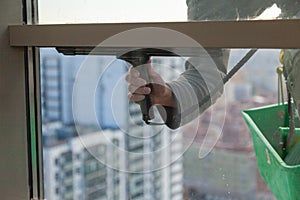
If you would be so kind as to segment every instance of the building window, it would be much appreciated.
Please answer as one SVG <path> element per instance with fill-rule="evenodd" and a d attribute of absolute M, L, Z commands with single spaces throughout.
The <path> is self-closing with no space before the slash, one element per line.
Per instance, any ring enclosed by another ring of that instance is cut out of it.
<path fill-rule="evenodd" d="M 228 89 L 228 115 L 226 116 L 223 136 L 211 154 L 202 160 L 198 160 L 200 145 L 204 138 L 207 126 L 207 120 L 211 118 L 211 113 L 207 112 L 200 117 L 197 132 L 197 136 L 187 149 L 184 149 L 185 141 L 190 139 L 193 127 L 187 127 L 183 135 L 172 138 L 172 132 L 167 129 L 158 131 L 151 127 L 140 128 L 146 126 L 141 119 L 139 107 L 126 101 L 126 86 L 118 85 L 129 67 L 128 63 L 118 60 L 113 56 L 65 56 L 56 52 L 61 48 L 53 49 L 41 49 L 40 71 L 41 85 L 41 98 L 43 135 L 51 136 L 51 145 L 47 146 L 51 156 L 43 158 L 47 164 L 49 160 L 58 165 L 60 159 L 64 161 L 63 165 L 67 170 L 65 175 L 71 179 L 87 181 L 80 190 L 86 189 L 85 193 L 87 198 L 94 199 L 110 195 L 121 196 L 113 193 L 117 191 L 128 197 L 137 198 L 150 197 L 156 189 L 158 195 L 173 196 L 169 194 L 163 194 L 162 189 L 155 185 L 159 185 L 175 193 L 183 196 L 183 189 L 195 195 L 216 197 L 218 192 L 228 190 L 226 184 L 233 185 L 230 178 L 237 181 L 244 173 L 232 175 L 232 161 L 244 166 L 252 166 L 253 161 L 240 149 L 252 151 L 250 142 L 251 140 L 242 122 L 234 123 L 240 110 L 259 105 L 273 103 L 275 93 L 274 88 L 276 81 L 275 73 L 271 72 L 278 64 L 279 49 L 274 45 L 273 49 L 261 49 L 244 71 L 237 76 Z M 69 19 L 62 21 L 64 13 L 56 14 L 56 20 L 52 15 L 48 22 L 45 7 L 50 5 L 49 10 L 54 9 L 62 4 L 40 1 L 41 23 L 69 23 Z M 161 65 L 171 65 L 171 70 L 185 70 L 181 60 L 177 62 L 174 58 L 158 57 L 151 58 Z M 248 49 L 232 49 L 229 62 L 230 67 L 241 58 Z M 241 191 L 243 195 L 256 195 L 256 183 L 252 176 L 248 181 L 252 181 L 247 191 Z M 97 109 L 95 120 L 90 118 L 87 113 L 87 108 L 91 105 Z M 92 93 L 93 101 L 87 102 L 90 84 L 93 80 L 97 82 Z M 164 151 L 145 157 L 141 153 L 149 153 L 167 145 L 169 147 Z M 113 182 L 114 175 L 111 171 L 113 167 L 120 167 L 116 173 L 120 173 L 117 180 Z M 203 194 L 194 185 L 205 185 L 207 193 Z M 172 165 L 168 165 L 156 174 L 156 170 L 165 163 L 172 161 Z M 88 75 L 79 80 L 82 70 L 90 70 Z M 183 159 L 173 159 L 184 150 L 185 152 Z M 81 47 L 72 46 L 75 53 L 83 51 Z M 145 139 L 145 135 L 153 132 L 159 134 L 149 138 Z M 241 188 L 237 186 L 230 191 L 231 196 Z M 69 193 L 75 192 L 71 186 L 64 186 Z M 243 13 L 233 12 L 235 17 L 241 17 Z M 239 138 L 234 133 L 238 132 L 246 134 Z M 121 162 L 116 166 L 112 155 Z M 84 173 L 73 174 L 73 168 L 78 172 L 82 169 Z M 254 71 L 260 71 L 254 77 L 249 74 Z M 76 88 L 78 81 L 82 81 L 81 88 Z M 98 65 L 105 65 L 109 67 L 104 70 Z M 137 138 L 144 139 L 141 143 L 136 142 Z M 84 155 L 83 161 L 79 159 L 80 154 Z M 136 171 L 141 176 L 143 181 L 137 177 Z M 163 70 L 160 74 L 170 74 Z M 84 65 L 88 63 L 89 68 L 85 69 Z M 74 96 L 74 87 L 76 91 L 78 96 Z M 126 150 L 125 154 L 117 148 Z M 241 184 L 246 185 L 244 177 Z M 124 173 L 124 169 L 130 172 L 129 174 Z M 92 188 L 96 184 L 100 188 Z M 233 149 L 227 149 L 231 144 Z M 78 6 L 74 2 L 74 9 Z M 273 74 L 267 78 L 266 74 Z M 58 152 L 61 158 L 57 158 Z M 55 193 L 59 193 L 58 187 Z M 250 190 L 255 192 L 248 194 Z M 179 75 L 174 72 L 173 76 Z M 89 9 L 94 8 L 88 5 Z M 209 147 L 205 147 L 208 152 Z M 260 97 L 255 99 L 251 97 Z"/>

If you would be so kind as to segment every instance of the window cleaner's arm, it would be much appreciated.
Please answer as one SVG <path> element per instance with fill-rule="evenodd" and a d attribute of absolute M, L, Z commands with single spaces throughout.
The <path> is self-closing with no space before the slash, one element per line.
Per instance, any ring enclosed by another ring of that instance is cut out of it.
<path fill-rule="evenodd" d="M 176 87 L 173 84 L 173 87 L 170 86 L 171 83 L 166 84 L 163 80 L 160 81 L 157 77 L 152 83 L 151 93 L 152 99 L 150 99 L 150 93 L 148 93 L 143 90 L 137 91 L 139 87 L 144 88 L 141 84 L 134 83 L 133 79 L 141 78 L 145 80 L 149 84 L 148 77 L 148 71 L 144 68 L 145 71 L 140 72 L 140 77 L 135 76 L 132 69 L 127 75 L 128 79 L 127 82 L 129 83 L 128 88 L 130 93 L 134 96 L 145 96 L 145 99 L 141 103 L 141 107 L 144 121 L 150 125 L 161 125 L 166 124 L 169 128 L 174 129 L 178 128 L 180 125 L 186 123 L 181 120 L 186 117 L 186 122 L 192 120 L 195 114 L 201 114 L 199 113 L 195 113 L 199 108 L 199 106 L 207 105 L 211 105 L 211 95 L 215 95 L 221 91 L 222 91 L 223 85 L 254 55 L 257 49 L 251 49 L 232 69 L 229 73 L 224 76 L 222 80 L 219 80 L 220 76 L 220 71 L 218 71 L 215 80 L 210 80 L 212 85 L 214 83 L 214 88 L 209 94 L 203 93 L 199 96 L 201 101 L 197 101 L 197 96 L 195 96 L 194 102 L 186 105 L 183 109 L 181 109 L 177 98 L 174 97 L 173 91 L 174 87 L 176 88 L 177 93 L 181 93 L 177 97 L 181 95 L 183 99 L 187 98 L 192 91 L 185 90 L 186 87 L 178 87 L 187 85 L 190 86 L 189 82 L 185 79 L 178 84 L 176 81 Z M 164 123 L 156 123 L 149 121 L 154 119 L 150 109 L 152 105 L 152 103 L 162 105 L 166 112 L 163 117 L 164 119 Z M 149 59 L 145 59 L 137 58 L 142 55 L 134 54 L 127 54 L 126 56 L 118 57 L 136 66 L 134 69 L 138 69 L 141 63 L 147 63 Z M 196 70 L 190 70 L 191 73 L 200 74 L 197 76 L 199 83 L 198 85 L 201 91 L 206 91 L 206 84 L 201 77 L 200 73 Z M 140 103 L 140 101 L 138 98 L 130 98 L 131 101 Z M 164 88 L 157 93 L 157 87 Z M 153 79 L 153 72 L 149 71 L 151 75 L 151 79 Z M 147 78 L 142 78 L 143 74 L 147 74 Z M 148 97 L 150 100 L 146 101 Z M 134 87 L 130 86 L 134 85 Z"/>

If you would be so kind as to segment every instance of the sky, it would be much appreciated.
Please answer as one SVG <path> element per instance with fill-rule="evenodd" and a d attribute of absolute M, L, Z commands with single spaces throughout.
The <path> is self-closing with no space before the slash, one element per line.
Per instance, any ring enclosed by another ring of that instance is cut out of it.
<path fill-rule="evenodd" d="M 118 22 L 146 22 L 177 21 L 187 21 L 187 7 L 185 1 L 187 0 L 39 0 L 39 23 L 43 24 L 56 23 L 95 23 Z"/>

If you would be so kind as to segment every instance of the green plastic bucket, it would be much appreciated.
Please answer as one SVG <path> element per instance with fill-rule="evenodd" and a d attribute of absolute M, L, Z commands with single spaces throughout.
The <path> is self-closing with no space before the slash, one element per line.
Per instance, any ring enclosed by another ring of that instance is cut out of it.
<path fill-rule="evenodd" d="M 300 165 L 289 165 L 284 162 L 283 158 L 286 154 L 283 150 L 280 142 L 286 139 L 286 129 L 281 127 L 289 127 L 289 120 L 287 106 L 286 104 L 282 105 L 272 105 L 243 111 L 242 114 L 250 130 L 252 138 L 257 161 L 258 168 L 260 173 L 272 192 L 278 200 L 300 200 Z M 296 128 L 295 135 L 300 136 L 300 129 Z M 297 123 L 295 127 L 299 127 L 299 123 Z"/>

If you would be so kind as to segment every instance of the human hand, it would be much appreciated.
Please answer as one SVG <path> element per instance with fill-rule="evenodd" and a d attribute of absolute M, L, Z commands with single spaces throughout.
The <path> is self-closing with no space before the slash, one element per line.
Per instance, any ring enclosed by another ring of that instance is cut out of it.
<path fill-rule="evenodd" d="M 158 104 L 166 106 L 174 106 L 173 94 L 170 88 L 165 82 L 162 78 L 159 73 L 158 73 L 152 68 L 150 64 L 148 64 L 147 69 L 148 71 L 149 81 L 147 84 L 146 80 L 142 79 L 138 70 L 131 66 L 125 79 L 128 83 L 128 98 L 129 100 L 137 103 L 141 101 L 145 98 L 145 95 L 151 95 L 152 105 Z M 150 85 L 146 85 L 149 84 L 150 82 Z"/>

